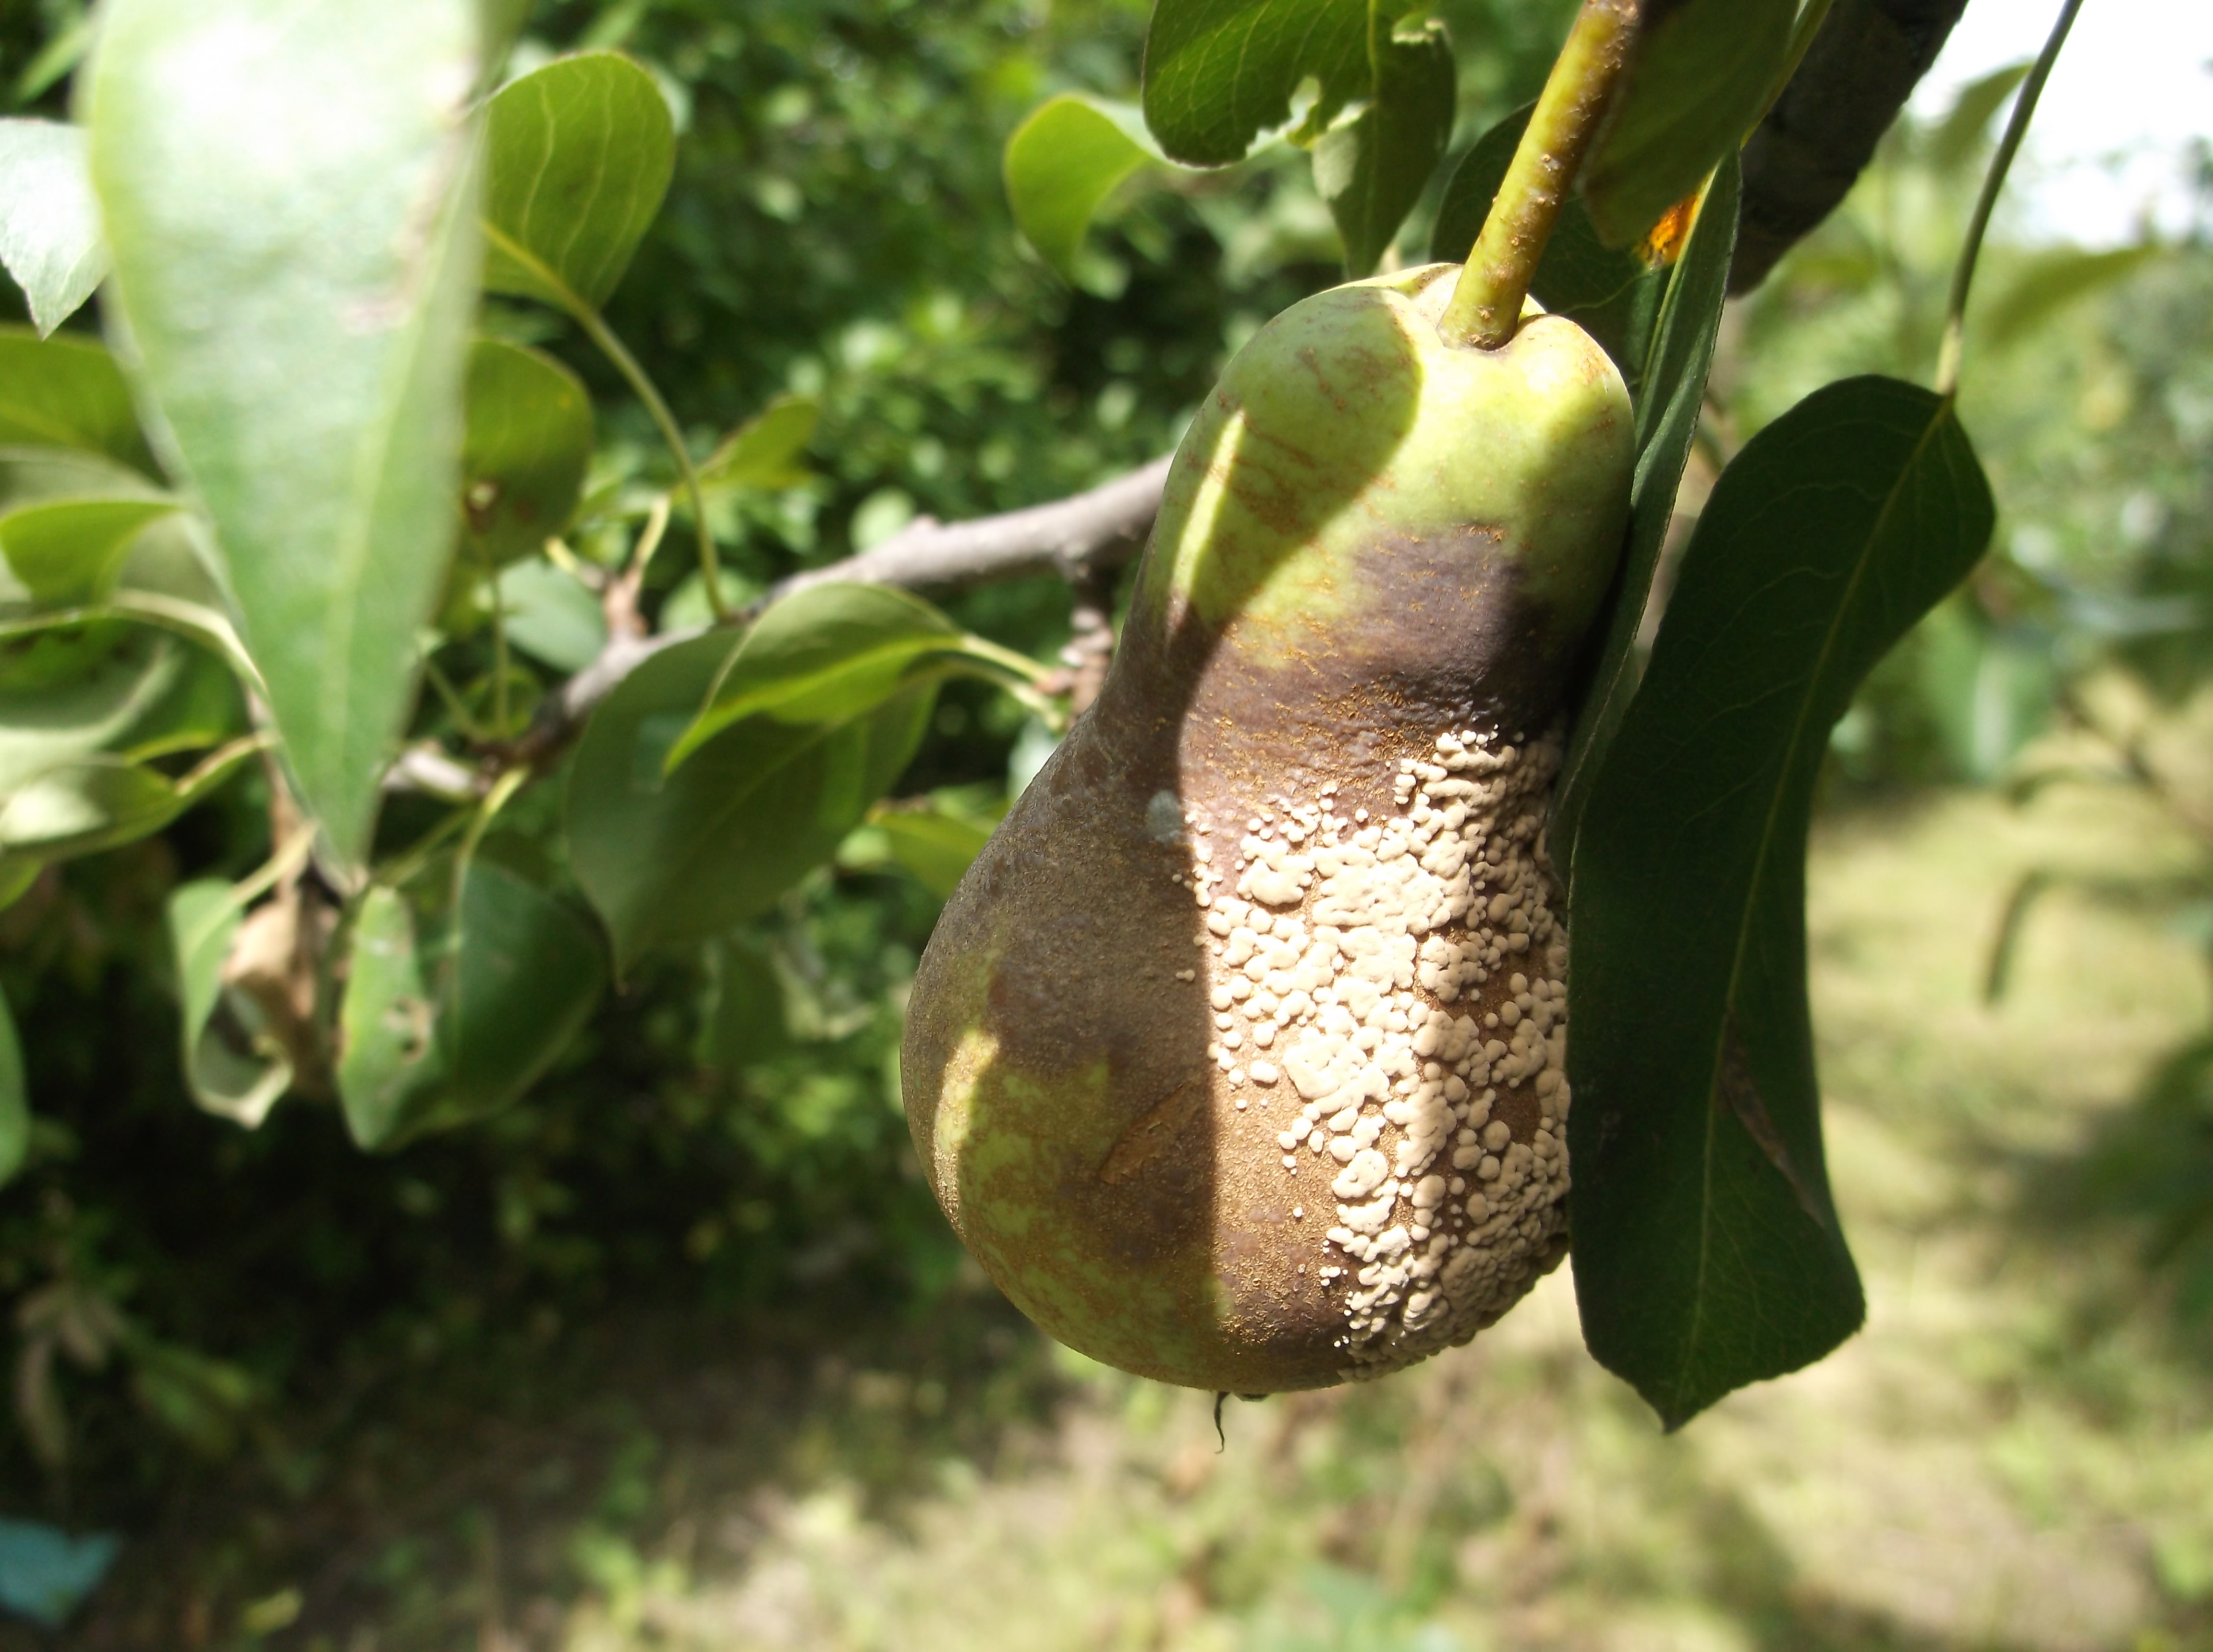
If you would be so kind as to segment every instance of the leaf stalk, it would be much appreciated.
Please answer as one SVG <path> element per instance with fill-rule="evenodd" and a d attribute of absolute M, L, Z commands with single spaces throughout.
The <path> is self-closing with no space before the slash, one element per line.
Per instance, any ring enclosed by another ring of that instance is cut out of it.
<path fill-rule="evenodd" d="M 2026 135 L 2043 88 L 2082 5 L 2082 0 L 2064 0 L 2058 16 L 2039 54 L 2016 94 L 2004 132 L 1987 171 L 1952 280 L 1934 386 L 1939 394 L 1949 398 L 1956 394 L 1962 360 L 1965 313 L 1980 251 L 1992 213 L 2011 165 Z"/>

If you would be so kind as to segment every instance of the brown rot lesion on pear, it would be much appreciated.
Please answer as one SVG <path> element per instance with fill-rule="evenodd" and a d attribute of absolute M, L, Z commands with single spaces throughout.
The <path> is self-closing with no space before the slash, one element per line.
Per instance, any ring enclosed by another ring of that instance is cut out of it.
<path fill-rule="evenodd" d="M 1453 350 L 1437 338 L 1448 265 L 1317 294 L 1265 326 L 1232 363 L 1178 451 L 1120 647 L 1100 695 L 1016 804 L 947 906 L 918 974 L 902 1068 L 911 1130 L 948 1216 L 990 1276 L 1045 1329 L 1084 1353 L 1147 1376 L 1218 1392 L 1260 1394 L 1379 1375 L 1472 1336 L 1515 1301 L 1564 1247 L 1566 942 L 1544 837 L 1565 685 L 1619 556 L 1631 459 L 1627 395 L 1605 353 L 1569 322 L 1533 314 L 1502 350 Z"/>

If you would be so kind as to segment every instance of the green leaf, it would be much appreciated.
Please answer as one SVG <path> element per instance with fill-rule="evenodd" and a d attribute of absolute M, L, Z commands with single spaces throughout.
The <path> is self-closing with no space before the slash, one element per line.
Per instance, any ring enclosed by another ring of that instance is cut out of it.
<path fill-rule="evenodd" d="M 1649 24 L 1637 43 L 1594 155 L 1582 174 L 1582 189 L 1600 238 L 1610 245 L 1625 246 L 1646 234 L 1669 208 L 1692 193 L 1725 154 L 1735 149 L 1759 115 L 1786 59 L 1797 9 L 1796 0 L 1680 0 Z"/>
<path fill-rule="evenodd" d="M 777 1053 L 790 1043 L 782 981 L 771 959 L 749 936 L 732 934 L 710 942 L 703 949 L 709 985 L 701 1010 L 697 1058 L 703 1069 L 727 1073 Z"/>
<path fill-rule="evenodd" d="M 1302 137 L 1319 135 L 1349 102 L 1370 95 L 1375 82 L 1370 55 L 1371 7 L 1368 0 L 1157 0 L 1149 24 L 1143 54 L 1142 101 L 1146 124 L 1169 158 L 1192 166 L 1217 166 L 1241 160 L 1260 133 L 1284 125 L 1291 118 L 1293 95 L 1309 76 L 1315 77 L 1320 95 L 1301 125 Z M 1412 8 L 1395 5 L 1381 15 L 1386 25 Z"/>
<path fill-rule="evenodd" d="M 94 342 L 66 335 L 41 341 L 25 328 L 0 325 L 0 444 L 67 448 L 104 455 L 150 477 L 160 474 L 141 431 L 126 380 L 109 353 Z"/>
<path fill-rule="evenodd" d="M 83 304 L 107 271 L 108 258 L 101 239 L 99 211 L 87 178 L 84 131 L 77 126 L 36 119 L 0 119 L 0 260 L 21 288 L 40 338 L 45 338 Z"/>
<path fill-rule="evenodd" d="M 881 840 L 881 856 L 906 871 L 939 899 L 948 899 L 990 838 L 997 822 L 944 806 L 934 799 L 928 808 L 881 805 L 870 811 L 863 832 Z"/>
<path fill-rule="evenodd" d="M 214 519 L 241 624 L 296 780 L 342 861 L 367 850 L 383 772 L 413 704 L 415 637 L 436 607 L 455 534 L 463 376 L 478 258 L 466 99 L 477 68 L 473 0 L 390 0 L 369 8 L 339 0 L 115 0 L 106 8 L 88 98 L 92 168 L 115 259 L 114 304 L 178 460 Z"/>
<path fill-rule="evenodd" d="M 745 718 L 764 716 L 788 723 L 841 722 L 860 716 L 926 675 L 966 668 L 1002 680 L 1024 662 L 963 631 L 924 600 L 893 587 L 827 582 L 803 588 L 769 607 L 731 652 L 698 715 L 667 753 L 667 767 L 673 771 L 715 735 Z"/>
<path fill-rule="evenodd" d="M 174 502 L 108 498 L 65 500 L 25 506 L 0 515 L 0 549 L 15 576 L 37 601 L 53 604 L 91 601 L 104 595 L 128 547 L 148 524 L 179 508 Z"/>
<path fill-rule="evenodd" d="M 189 643 L 149 627 L 108 621 L 58 628 L 0 640 L 0 799 L 61 765 L 101 753 L 135 760 L 216 745 L 238 727 L 237 696 L 220 663 Z"/>
<path fill-rule="evenodd" d="M 1988 73 L 1961 89 L 1948 114 L 1930 137 L 1928 158 L 1938 172 L 1956 173 L 1972 161 L 1984 143 L 1990 123 L 2027 76 L 2034 59 L 2025 58 Z"/>
<path fill-rule="evenodd" d="M 541 559 L 520 563 L 503 571 L 497 585 L 510 644 L 565 674 L 580 671 L 599 655 L 608 640 L 605 613 L 599 599 L 569 574 Z"/>
<path fill-rule="evenodd" d="M 903 770 L 919 741 L 935 691 L 933 683 L 904 691 L 853 722 L 792 722 L 765 716 L 749 717 L 709 741 L 673 775 L 666 772 L 666 757 L 722 673 L 733 648 L 727 637 L 711 634 L 669 647 L 645 661 L 594 710 L 572 760 L 566 804 L 570 860 L 579 881 L 613 936 L 619 970 L 650 947 L 708 939 L 760 911 L 834 852 L 839 842 Z"/>
<path fill-rule="evenodd" d="M 699 485 L 709 493 L 747 489 L 773 491 L 799 485 L 809 477 L 801 459 L 819 424 L 820 403 L 810 396 L 786 394 L 778 396 L 720 444 L 698 471 Z"/>
<path fill-rule="evenodd" d="M 1698 428 L 1734 253 L 1741 191 L 1741 171 L 1732 155 L 1716 171 L 1667 284 L 1637 405 L 1637 448 L 1628 540 L 1598 656 L 1571 734 L 1550 830 L 1554 855 L 1566 865 L 1570 885 L 1582 818 L 1597 770 L 1636 692 L 1638 679 L 1637 638 L 1643 629 L 1680 482 Z"/>
<path fill-rule="evenodd" d="M 1580 199 L 1565 202 L 1532 283 L 1531 292 L 1547 310 L 1575 320 L 1611 354 L 1633 394 L 1638 393 L 1660 299 L 1670 279 L 1667 271 L 1651 270 L 1633 252 L 1605 247 Z M 1477 239 L 1534 106 L 1524 105 L 1486 131 L 1455 168 L 1445 189 L 1432 235 L 1430 257 L 1437 261 L 1464 262 Z"/>
<path fill-rule="evenodd" d="M 151 835 L 229 777 L 253 753 L 253 743 L 241 741 L 183 779 L 173 780 L 161 771 L 119 756 L 95 754 L 58 764 L 28 779 L 0 801 L 0 853 L 52 860 L 99 852 Z"/>
<path fill-rule="evenodd" d="M 674 133 L 668 106 L 651 75 L 633 60 L 613 52 L 591 52 L 556 60 L 510 82 L 491 99 L 488 109 L 484 213 L 491 245 L 483 279 L 488 290 L 532 297 L 566 308 L 573 298 L 596 308 L 613 293 L 661 202 L 674 170 Z"/>
<path fill-rule="evenodd" d="M 1451 48 L 1442 25 L 1431 21 L 1411 38 L 1398 38 L 1385 28 L 1375 48 L 1375 88 L 1369 106 L 1356 119 L 1321 137 L 1314 149 L 1314 180 L 1344 241 L 1347 277 L 1358 278 L 1371 273 L 1394 241 L 1407 213 L 1427 186 L 1449 142 L 1455 110 L 1455 70 Z"/>
<path fill-rule="evenodd" d="M 421 1136 L 486 1118 L 515 1102 L 557 1058 L 595 1006 L 607 977 L 599 942 L 586 921 L 566 903 L 503 866 L 478 857 L 463 874 L 457 911 L 422 925 L 404 896 L 381 884 L 368 890 L 357 916 L 341 1019 L 342 1052 L 337 1076 L 349 1131 L 363 1149 L 392 1149 Z"/>
<path fill-rule="evenodd" d="M 29 1145 L 31 1118 L 21 1048 L 14 1020 L 4 998 L 0 997 L 0 1186 L 13 1180 L 23 1165 Z"/>
<path fill-rule="evenodd" d="M 2020 341 L 2064 307 L 2130 276 L 2143 265 L 2167 254 L 2168 249 L 2155 244 L 2142 244 L 2100 251 L 2060 248 L 2034 255 L 2010 280 L 1978 319 L 1978 330 L 1986 342 L 2000 346 Z"/>
<path fill-rule="evenodd" d="M 1049 100 L 1027 117 L 1008 140 L 1003 155 L 1003 186 L 1019 230 L 1051 266 L 1073 283 L 1075 262 L 1086 230 L 1100 205 L 1123 180 L 1149 162 L 1161 157 L 1142 135 L 1137 111 L 1085 96 L 1064 93 Z"/>
<path fill-rule="evenodd" d="M 564 365 L 538 351 L 495 339 L 478 338 L 470 350 L 465 389 L 466 424 L 461 460 L 464 541 L 468 558 L 478 564 L 503 565 L 538 552 L 548 538 L 564 533 L 575 513 L 592 453 L 594 428 L 591 405 L 583 384 Z"/>
<path fill-rule="evenodd" d="M 1860 377 L 1820 390 L 1753 438 L 1721 478 L 1689 548 L 1644 680 L 1601 766 L 1583 823 L 1570 899 L 1576 1032 L 1570 1046 L 1576 1282 L 1587 1344 L 1600 1362 L 1633 1383 L 1672 1428 L 1740 1385 L 1794 1369 L 1824 1354 L 1861 1323 L 1864 1300 L 1826 1186 L 1806 979 L 1805 849 L 1815 783 L 1832 730 L 1865 674 L 1981 557 L 1994 515 L 1979 465 L 1947 400 L 1897 381 Z"/>
<path fill-rule="evenodd" d="M 250 1129 L 257 1127 L 291 1082 L 292 1069 L 274 1039 L 254 1039 L 249 1031 L 254 1014 L 251 1003 L 226 989 L 222 972 L 242 919 L 239 893 L 233 886 L 220 879 L 186 882 L 173 891 L 168 902 L 168 921 L 181 1009 L 182 1065 L 196 1105 Z"/>

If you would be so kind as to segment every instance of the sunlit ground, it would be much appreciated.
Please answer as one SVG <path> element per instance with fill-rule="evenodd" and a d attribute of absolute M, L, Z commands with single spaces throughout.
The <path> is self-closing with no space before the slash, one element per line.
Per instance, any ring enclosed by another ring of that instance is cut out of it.
<path fill-rule="evenodd" d="M 300 1577 L 310 1609 L 268 1643 L 375 1652 L 398 1648 L 600 1649 L 1235 1649 L 1265 1652 L 1480 1652 L 1484 1649 L 2172 1649 L 2213 1647 L 2213 1369 L 2179 1350 L 2119 1228 L 2066 1227 L 2033 1189 L 2210 1009 L 2199 955 L 2143 916 L 2055 896 L 2032 923 L 2010 997 L 1995 1011 L 1978 1002 L 1985 950 L 2007 887 L 2032 863 L 2099 869 L 2186 850 L 2125 794 L 2075 792 L 2018 812 L 1978 796 L 1832 822 L 1820 836 L 1812 885 L 1814 972 L 1834 1179 L 1871 1301 L 1868 1330 L 1819 1368 L 1734 1397 L 1673 1438 L 1582 1351 L 1566 1271 L 1476 1345 L 1376 1387 L 1228 1407 L 1218 1451 L 1205 1397 L 1130 1381 L 1044 1350 L 979 1300 L 846 1345 L 813 1340 L 645 1362 L 580 1414 L 525 1429 L 471 1417 L 387 1454 L 414 1489 Z M 283 1590 L 242 1609 L 271 1631 L 300 1608 Z M 217 1599 L 224 1587 L 186 1543 L 169 1562 Z M 214 1645 L 241 1608 L 235 1596 L 208 1619 Z"/>

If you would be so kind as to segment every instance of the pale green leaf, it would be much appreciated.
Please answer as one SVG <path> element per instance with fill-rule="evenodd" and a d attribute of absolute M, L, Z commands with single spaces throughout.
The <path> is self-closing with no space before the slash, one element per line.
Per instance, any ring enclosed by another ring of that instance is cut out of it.
<path fill-rule="evenodd" d="M 1086 230 L 1099 208 L 1125 179 L 1158 155 L 1133 129 L 1135 111 L 1113 110 L 1101 101 L 1065 93 L 1047 101 L 1027 117 L 1008 140 L 1003 156 L 1003 185 L 1018 228 L 1039 254 L 1064 277 L 1073 281 L 1075 262 Z"/>
<path fill-rule="evenodd" d="M 99 210 L 87 178 L 84 131 L 75 125 L 36 119 L 0 118 L 0 260 L 23 291 L 40 337 L 49 335 L 87 300 L 107 272 L 109 259 L 101 239 Z"/>
<path fill-rule="evenodd" d="M 28 329 L 0 325 L 0 444 L 66 448 L 101 454 L 149 476 L 159 474 L 138 424 L 128 384 L 111 355 L 95 342 L 67 335 L 40 341 Z"/>
<path fill-rule="evenodd" d="M 488 106 L 484 214 L 491 244 L 484 275 L 487 290 L 537 298 L 566 308 L 572 298 L 596 308 L 614 290 L 665 195 L 674 168 L 674 135 L 668 106 L 651 75 L 632 59 L 613 52 L 590 52 L 551 62 L 503 87 Z"/>
<path fill-rule="evenodd" d="M 368 844 L 383 773 L 413 702 L 415 637 L 436 606 L 454 541 L 462 430 L 461 392 L 478 249 L 466 101 L 477 69 L 472 0 L 390 0 L 371 8 L 338 0 L 116 0 L 107 8 L 86 99 L 93 174 L 115 258 L 113 305 L 174 456 L 213 517 L 240 622 L 295 778 L 341 859 L 357 859 Z"/>
<path fill-rule="evenodd" d="M 502 572 L 497 587 L 510 644 L 559 671 L 574 674 L 592 662 L 605 647 L 608 637 L 605 612 L 599 599 L 569 574 L 543 560 L 521 561 Z"/>
<path fill-rule="evenodd" d="M 817 429 L 820 405 L 814 398 L 787 393 L 775 398 L 759 412 L 725 439 L 698 470 L 700 485 L 709 494 L 745 489 L 769 491 L 796 486 L 808 478 L 801 457 Z"/>
<path fill-rule="evenodd" d="M 86 602 L 104 595 L 126 551 L 143 528 L 178 508 L 174 503 L 138 499 L 73 499 L 25 505 L 0 515 L 0 549 L 15 576 L 35 600 L 46 603 Z"/>
<path fill-rule="evenodd" d="M 235 887 L 219 879 L 189 881 L 172 891 L 168 905 L 168 923 L 180 1001 L 183 1070 L 193 1100 L 204 1110 L 250 1128 L 257 1127 L 291 1082 L 291 1067 L 273 1040 L 254 1040 L 247 1026 L 253 1007 L 227 991 L 222 972 L 243 917 Z"/>

